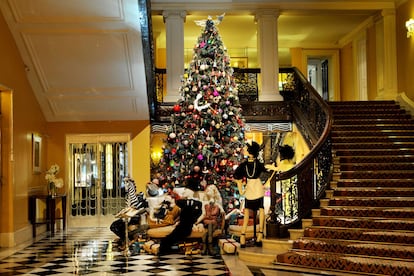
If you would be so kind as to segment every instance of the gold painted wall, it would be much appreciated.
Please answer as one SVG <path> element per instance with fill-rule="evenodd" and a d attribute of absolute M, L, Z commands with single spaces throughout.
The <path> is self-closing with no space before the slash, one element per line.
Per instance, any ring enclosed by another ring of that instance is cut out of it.
<path fill-rule="evenodd" d="M 376 58 L 376 47 L 375 45 L 376 41 L 375 26 L 373 25 L 367 29 L 367 48 L 366 46 L 367 52 L 367 88 L 368 100 L 375 100 L 377 96 L 377 81 Z"/>
<path fill-rule="evenodd" d="M 342 48 L 340 52 L 340 61 L 341 59 L 340 66 L 341 73 L 340 86 L 341 86 L 340 91 L 340 100 L 345 101 L 355 100 L 356 94 L 354 80 L 354 72 L 353 55 L 353 51 L 352 42 Z"/>
<path fill-rule="evenodd" d="M 405 92 L 410 99 L 414 101 L 414 84 L 413 80 L 414 72 L 414 37 L 407 38 L 407 30 L 405 26 L 405 22 L 411 18 L 414 19 L 414 0 L 409 0 L 405 2 L 405 3 L 398 7 L 396 14 L 396 25 L 397 47 L 397 63 L 398 85 L 398 92 Z"/>
<path fill-rule="evenodd" d="M 42 136 L 46 130 L 46 122 L 26 77 L 25 66 L 23 62 L 2 14 L 0 12 L 0 34 L 1 38 L 0 49 L 1 66 L 0 67 L 0 86 L 10 88 L 12 91 L 13 106 L 9 109 L 12 114 L 7 114 L 11 116 L 12 125 L 8 126 L 13 135 L 2 140 L 2 148 L 12 151 L 11 162 L 2 164 L 8 168 L 2 168 L 10 171 L 10 175 L 6 182 L 4 181 L 0 190 L 0 246 L 13 246 L 31 238 L 31 228 L 28 219 L 28 195 L 32 188 L 40 184 L 43 180 L 41 175 L 32 173 L 32 141 L 31 137 L 32 133 L 40 133 Z M 2 124 L 2 133 L 7 133 L 7 129 Z M 8 111 L 2 109 L 2 113 Z"/>

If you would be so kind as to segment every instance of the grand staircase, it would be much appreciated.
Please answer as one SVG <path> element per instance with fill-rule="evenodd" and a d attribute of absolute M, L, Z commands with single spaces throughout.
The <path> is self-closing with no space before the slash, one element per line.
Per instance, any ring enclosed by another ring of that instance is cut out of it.
<path fill-rule="evenodd" d="M 303 236 L 293 241 L 292 249 L 285 253 L 276 255 L 276 263 L 291 267 L 308 268 L 336 272 L 366 275 L 414 275 L 414 120 L 393 101 L 363 101 L 359 102 L 330 102 L 334 116 L 334 121 L 331 135 L 334 158 L 334 176 L 325 198 L 320 201 L 320 209 L 313 210 L 311 224 L 303 229 Z"/>

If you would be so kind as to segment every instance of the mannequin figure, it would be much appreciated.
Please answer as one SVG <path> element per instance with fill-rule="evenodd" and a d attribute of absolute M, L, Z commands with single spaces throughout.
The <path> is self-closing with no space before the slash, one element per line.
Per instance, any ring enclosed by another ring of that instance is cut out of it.
<path fill-rule="evenodd" d="M 213 235 L 215 231 L 219 226 L 219 219 L 220 215 L 225 213 L 222 205 L 222 199 L 218 189 L 214 184 L 211 184 L 206 187 L 203 199 L 203 205 L 202 212 L 201 216 L 197 220 L 196 224 L 203 223 L 204 226 L 208 231 L 204 241 L 203 239 L 203 248 L 202 253 L 206 254 L 208 249 L 208 253 L 213 256 L 217 254 L 214 248 L 213 243 Z M 225 219 L 223 214 L 222 219 Z"/>
<path fill-rule="evenodd" d="M 264 187 L 260 179 L 261 173 L 266 171 L 264 164 L 257 159 L 260 151 L 260 145 L 254 141 L 250 144 L 246 144 L 245 151 L 247 150 L 248 156 L 247 160 L 243 161 L 236 169 L 234 173 L 234 178 L 237 184 L 240 195 L 245 195 L 245 203 L 243 224 L 241 233 L 240 242 L 241 247 L 244 248 L 246 244 L 245 234 L 247 229 L 249 219 L 250 211 L 256 212 L 259 211 L 259 229 L 255 242 L 256 246 L 262 246 L 263 233 L 265 216 L 264 211 Z M 244 178 L 245 180 L 245 186 L 244 183 Z"/>
<path fill-rule="evenodd" d="M 150 211 L 150 215 L 148 220 L 149 228 L 157 228 L 175 224 L 178 221 L 180 213 L 180 209 L 179 207 L 175 205 L 175 201 L 170 197 L 166 196 L 163 202 L 160 203 L 160 206 L 151 210 Z"/>
<path fill-rule="evenodd" d="M 174 203 L 180 208 L 180 216 L 179 221 L 177 225 L 172 232 L 165 237 L 161 240 L 158 254 L 163 255 L 167 254 L 171 252 L 171 246 L 176 242 L 183 240 L 191 234 L 193 226 L 202 213 L 202 204 L 200 200 L 195 199 L 190 195 L 194 193 L 185 192 L 181 198 Z M 192 190 L 186 189 L 190 191 Z"/>
<path fill-rule="evenodd" d="M 138 227 L 139 230 L 145 230 L 146 227 L 142 224 L 141 215 L 145 213 L 148 206 L 148 204 L 142 192 L 136 194 L 136 185 L 134 180 L 130 177 L 126 177 L 122 180 L 124 181 L 126 193 L 125 202 L 126 207 L 118 213 L 118 217 L 122 217 L 121 214 L 127 214 L 128 218 L 119 218 L 110 225 L 110 229 L 113 233 L 117 235 L 119 239 L 118 242 L 119 247 L 123 250 L 127 245 L 125 244 L 126 240 L 126 232 L 125 219 L 127 219 L 128 230 L 134 228 Z M 133 239 L 132 232 L 129 233 L 130 236 L 129 239 Z M 128 215 L 133 214 L 132 217 Z"/>

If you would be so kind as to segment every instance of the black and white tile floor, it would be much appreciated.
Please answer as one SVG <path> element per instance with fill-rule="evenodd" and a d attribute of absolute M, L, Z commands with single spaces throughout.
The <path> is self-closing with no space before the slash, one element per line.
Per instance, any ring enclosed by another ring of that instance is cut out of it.
<path fill-rule="evenodd" d="M 113 275 L 172 275 L 176 276 L 187 275 L 210 275 L 219 276 L 224 275 L 247 276 L 300 276 L 333 275 L 331 274 L 317 274 L 302 272 L 284 271 L 271 266 L 259 267 L 255 264 L 247 265 L 235 255 L 224 255 L 215 257 L 199 255 L 172 254 L 159 257 L 146 253 L 134 254 L 126 257 L 123 252 L 111 246 L 115 236 L 107 227 L 89 227 L 87 228 L 71 228 L 66 231 L 57 232 L 54 237 L 46 236 L 33 242 L 13 248 L 0 248 L 0 276 L 17 275 L 98 275 L 106 276 Z"/>
<path fill-rule="evenodd" d="M 0 276 L 7 275 L 119 275 L 231 275 L 221 256 L 216 257 L 197 255 L 187 256 L 183 254 L 173 254 L 159 257 L 143 253 L 124 256 L 123 252 L 111 248 L 111 243 L 115 236 L 105 228 L 72 228 L 64 233 L 59 231 L 53 238 L 46 237 L 5 257 L 0 257 Z"/>

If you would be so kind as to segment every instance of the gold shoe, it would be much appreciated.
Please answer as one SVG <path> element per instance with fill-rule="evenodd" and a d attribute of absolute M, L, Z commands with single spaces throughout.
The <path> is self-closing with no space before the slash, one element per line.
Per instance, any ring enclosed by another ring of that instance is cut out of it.
<path fill-rule="evenodd" d="M 241 233 L 240 240 L 240 244 L 241 248 L 245 248 L 246 246 L 246 240 L 244 232 L 242 235 Z"/>

